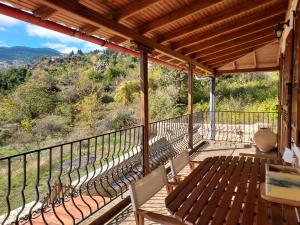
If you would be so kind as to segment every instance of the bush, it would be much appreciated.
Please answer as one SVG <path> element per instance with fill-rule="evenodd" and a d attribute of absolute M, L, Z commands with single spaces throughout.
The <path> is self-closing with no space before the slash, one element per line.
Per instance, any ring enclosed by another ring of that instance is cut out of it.
<path fill-rule="evenodd" d="M 71 104 L 61 104 L 57 106 L 55 110 L 55 114 L 59 116 L 65 117 L 67 119 L 68 123 L 72 123 L 75 119 L 76 114 L 74 106 Z"/>
<path fill-rule="evenodd" d="M 0 145 L 4 144 L 12 135 L 9 130 L 0 128 Z"/>
<path fill-rule="evenodd" d="M 106 70 L 103 75 L 103 79 L 102 81 L 105 86 L 107 86 L 111 85 L 115 78 L 120 77 L 124 72 L 119 69 L 120 68 L 114 67 L 110 67 L 107 69 Z"/>
<path fill-rule="evenodd" d="M 35 136 L 37 136 L 41 139 L 44 139 L 48 137 L 49 136 L 54 136 L 62 133 L 66 133 L 69 129 L 69 119 L 65 117 L 61 116 L 51 115 L 49 116 L 48 116 L 38 120 L 36 120 L 34 128 L 32 130 Z"/>
<path fill-rule="evenodd" d="M 117 88 L 116 90 L 115 99 L 118 102 L 124 104 L 132 103 L 135 97 L 139 92 L 140 88 L 139 81 L 137 80 L 132 80 L 134 81 L 129 81 L 121 83 Z"/>
<path fill-rule="evenodd" d="M 10 68 L 12 69 L 1 70 L 0 73 L 0 92 L 10 92 L 14 90 L 17 86 L 23 83 L 28 75 L 28 72 L 26 68 Z"/>
<path fill-rule="evenodd" d="M 134 123 L 134 121 L 129 113 L 120 113 L 122 114 L 118 114 L 114 119 L 111 124 L 110 128 L 114 130 L 118 130 L 124 128 L 132 126 Z"/>

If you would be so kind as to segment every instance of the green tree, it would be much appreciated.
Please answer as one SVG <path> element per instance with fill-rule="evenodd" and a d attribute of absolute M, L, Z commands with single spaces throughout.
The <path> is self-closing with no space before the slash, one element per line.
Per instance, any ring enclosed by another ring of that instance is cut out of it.
<path fill-rule="evenodd" d="M 14 90 L 17 86 L 25 82 L 26 77 L 28 76 L 28 72 L 26 68 L 13 68 L 4 70 L 1 71 L 0 69 L 0 92 L 6 93 L 4 92 L 10 92 Z"/>

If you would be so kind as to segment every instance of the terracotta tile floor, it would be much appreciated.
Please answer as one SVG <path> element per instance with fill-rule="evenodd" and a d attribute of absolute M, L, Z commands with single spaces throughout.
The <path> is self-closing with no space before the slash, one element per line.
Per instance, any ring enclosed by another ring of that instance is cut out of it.
<path fill-rule="evenodd" d="M 70 200 L 66 202 L 65 203 L 65 207 L 62 205 L 60 205 L 51 209 L 45 213 L 44 214 L 44 218 L 40 215 L 39 214 L 36 218 L 32 219 L 32 224 L 37 225 L 47 224 L 52 225 L 59 225 L 63 224 L 56 218 L 59 217 L 63 223 L 64 224 L 73 224 L 73 217 L 75 221 L 75 223 L 80 221 L 82 220 L 82 216 L 86 216 L 90 214 L 90 212 L 95 210 L 96 208 L 97 210 L 97 204 L 98 202 L 98 207 L 102 207 L 100 206 L 103 205 L 103 198 L 98 196 L 93 196 L 93 200 L 91 197 L 87 196 L 82 196 L 82 198 L 80 197 L 74 197 L 74 203 Z M 28 225 L 31 223 L 28 221 L 24 222 L 20 222 L 21 225 Z M 66 210 L 67 208 L 68 212 Z M 89 205 L 90 207 L 87 206 Z"/>
<path fill-rule="evenodd" d="M 237 156 L 241 153 L 257 154 L 257 150 L 255 146 L 251 145 L 237 144 L 233 144 L 222 142 L 212 142 L 199 149 L 191 158 L 195 160 L 203 161 L 205 158 L 213 156 Z M 144 204 L 143 209 L 163 214 L 168 215 L 165 205 L 164 200 L 167 195 L 165 188 L 164 188 L 159 192 L 147 202 Z M 107 224 L 111 225 L 115 225 L 119 224 L 124 225 L 134 225 L 135 221 L 131 206 L 129 206 Z M 181 173 L 187 175 L 190 171 L 188 166 Z M 157 224 L 150 221 L 145 220 L 145 224 L 148 225 L 153 224 Z"/>

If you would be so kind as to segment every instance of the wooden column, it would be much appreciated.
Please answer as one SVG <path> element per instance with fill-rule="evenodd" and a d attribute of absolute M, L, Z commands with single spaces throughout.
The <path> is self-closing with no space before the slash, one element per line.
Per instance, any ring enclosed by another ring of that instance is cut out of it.
<path fill-rule="evenodd" d="M 210 140 L 215 140 L 215 77 L 212 77 L 210 81 L 210 127 L 211 131 Z"/>
<path fill-rule="evenodd" d="M 154 50 L 137 42 L 133 42 L 135 46 L 136 50 L 140 51 L 140 82 L 141 86 L 140 90 L 141 102 L 141 123 L 144 129 L 143 130 L 143 174 L 145 175 L 149 173 L 150 172 L 149 161 L 149 115 L 148 94 L 148 54 L 152 52 Z"/>
<path fill-rule="evenodd" d="M 190 65 L 189 63 L 188 70 L 189 71 L 188 78 L 188 120 L 188 138 L 189 136 L 188 142 L 188 146 L 192 151 L 193 149 L 193 68 L 194 70 L 193 65 Z"/>

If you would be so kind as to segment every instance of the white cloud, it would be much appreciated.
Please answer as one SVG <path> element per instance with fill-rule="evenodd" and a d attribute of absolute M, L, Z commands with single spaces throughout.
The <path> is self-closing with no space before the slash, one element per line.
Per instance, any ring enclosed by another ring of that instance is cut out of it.
<path fill-rule="evenodd" d="M 69 53 L 72 51 L 74 51 L 76 53 L 78 50 L 78 48 L 73 46 L 68 46 L 67 44 L 57 43 L 48 43 L 50 42 L 46 43 L 45 42 L 44 46 L 50 48 L 57 50 L 62 53 L 68 54 Z"/>
<path fill-rule="evenodd" d="M 4 27 L 0 27 L 0 32 L 3 32 L 8 30 Z"/>
<path fill-rule="evenodd" d="M 27 27 L 26 28 L 27 34 L 30 36 L 35 36 L 43 38 L 54 39 L 56 39 L 63 43 L 82 43 L 82 41 L 76 38 L 66 35 L 41 27 L 29 24 L 25 26 Z"/>
<path fill-rule="evenodd" d="M 8 45 L 7 45 L 2 41 L 0 41 L 0 47 L 8 47 Z"/>
<path fill-rule="evenodd" d="M 1 26 L 6 27 L 10 27 L 18 25 L 22 23 L 22 22 L 18 20 L 11 17 L 10 17 L 0 14 L 0 22 Z"/>

